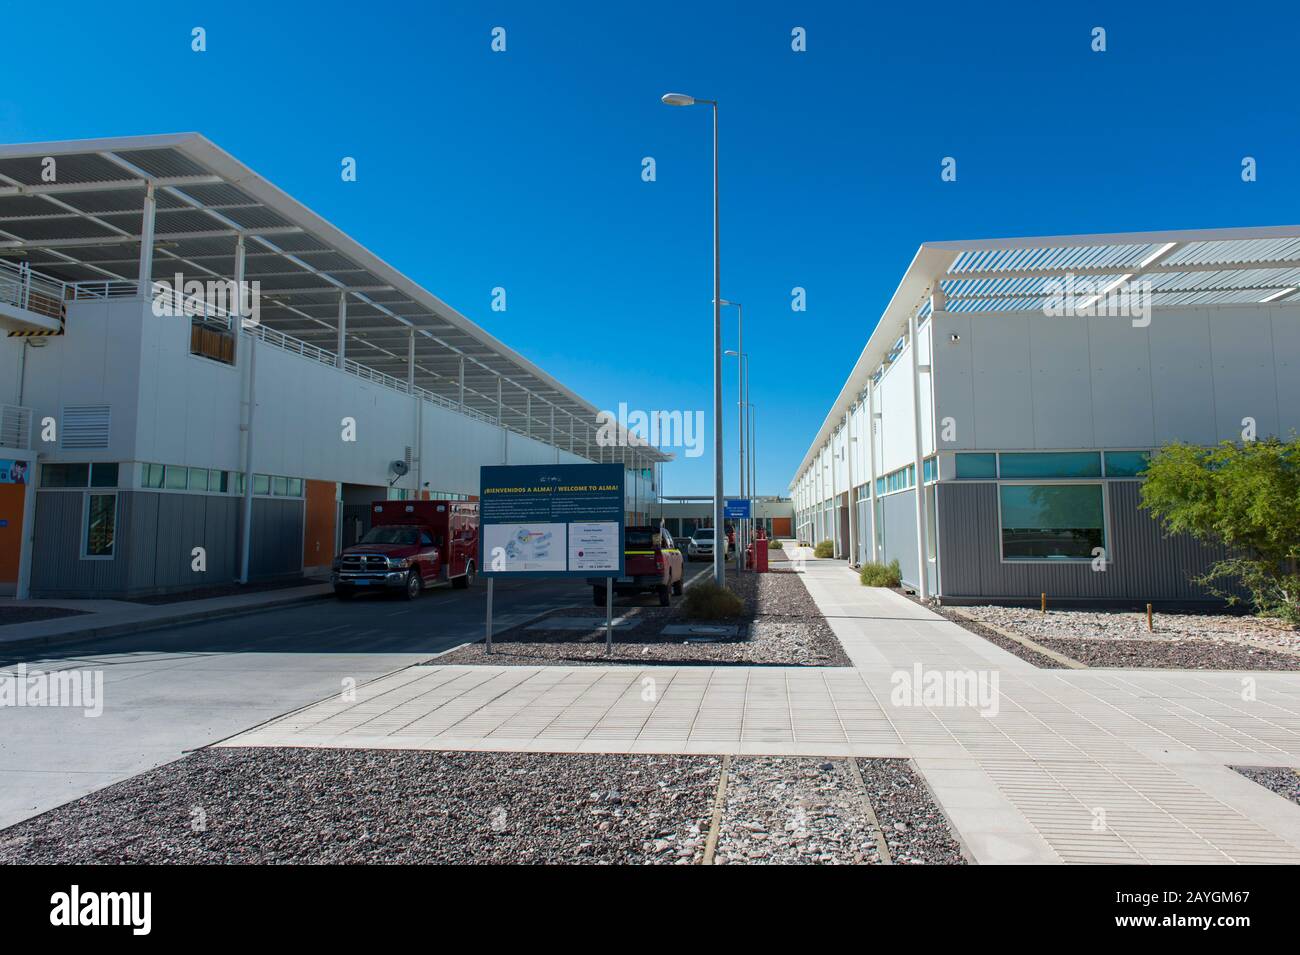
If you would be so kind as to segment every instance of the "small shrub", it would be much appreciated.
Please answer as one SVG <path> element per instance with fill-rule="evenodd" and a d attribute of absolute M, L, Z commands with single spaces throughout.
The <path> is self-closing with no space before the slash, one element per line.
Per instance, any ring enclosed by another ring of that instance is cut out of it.
<path fill-rule="evenodd" d="M 783 549 L 783 545 L 781 541 L 776 539 L 770 539 L 768 543 L 768 550 L 779 550 Z"/>
<path fill-rule="evenodd" d="M 834 543 L 830 540 L 824 540 L 817 543 L 814 550 L 814 556 L 817 558 L 829 558 L 833 557 L 834 551 Z"/>
<path fill-rule="evenodd" d="M 863 586 L 878 587 L 899 587 L 901 583 L 901 572 L 898 560 L 894 560 L 888 565 L 878 562 L 867 562 L 862 565 L 860 572 L 860 581 Z"/>
<path fill-rule="evenodd" d="M 697 620 L 717 620 L 735 618 L 744 615 L 744 604 L 734 592 L 711 581 L 702 581 L 686 590 L 685 596 L 680 605 L 682 612 L 687 618 Z"/>

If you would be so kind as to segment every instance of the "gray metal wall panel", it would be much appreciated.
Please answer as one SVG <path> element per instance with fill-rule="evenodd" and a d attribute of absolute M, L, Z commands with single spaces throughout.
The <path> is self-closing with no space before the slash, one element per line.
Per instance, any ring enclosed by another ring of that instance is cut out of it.
<path fill-rule="evenodd" d="M 302 540 L 305 502 L 299 500 L 258 498 L 253 501 L 253 537 L 250 558 L 250 576 L 266 576 L 297 572 L 302 569 Z"/>
<path fill-rule="evenodd" d="M 914 491 L 910 490 L 888 495 L 880 499 L 883 506 L 883 521 L 885 530 L 884 563 L 898 559 L 903 582 L 917 586 L 918 576 L 916 533 L 916 516 Z"/>
<path fill-rule="evenodd" d="M 80 558 L 84 493 L 73 491 L 37 491 L 32 573 L 32 596 L 89 596 L 97 593 L 112 594 L 124 592 L 127 585 L 129 561 L 123 558 L 129 550 L 129 537 L 125 531 L 131 512 L 126 493 L 119 492 L 115 546 L 117 557 L 110 560 L 84 560 Z"/>
<path fill-rule="evenodd" d="M 1001 561 L 996 484 L 943 482 L 939 491 L 938 521 L 944 597 L 1034 598 L 1043 593 L 1061 597 L 1148 600 L 1199 600 L 1212 596 L 1189 580 L 1223 555 L 1220 550 L 1204 547 L 1187 536 L 1165 537 L 1157 523 L 1138 507 L 1139 482 L 1108 482 L 1110 567 L 1104 572 L 1093 571 L 1090 563 L 1022 563 Z"/>
<path fill-rule="evenodd" d="M 232 581 L 238 570 L 238 531 L 242 502 L 235 496 L 187 494 L 118 490 L 116 557 L 111 560 L 80 560 L 84 493 L 73 491 L 37 491 L 36 538 L 33 555 L 32 588 L 34 597 L 115 597 L 134 596 Z M 304 502 L 299 499 L 254 499 L 254 542 L 250 571 L 253 577 L 301 572 Z M 207 573 L 197 573 L 192 569 L 194 546 L 207 548 Z"/>

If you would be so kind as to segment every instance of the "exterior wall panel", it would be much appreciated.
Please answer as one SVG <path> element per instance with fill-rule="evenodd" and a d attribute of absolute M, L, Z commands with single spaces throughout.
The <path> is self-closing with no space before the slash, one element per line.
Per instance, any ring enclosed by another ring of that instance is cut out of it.
<path fill-rule="evenodd" d="M 1213 599 L 1209 593 L 1189 580 L 1223 555 L 1221 549 L 1205 547 L 1184 534 L 1165 538 L 1158 524 L 1138 507 L 1139 482 L 1120 481 L 1107 483 L 1108 545 L 1112 562 L 1105 572 L 1093 571 L 1090 562 L 1002 562 L 996 484 L 948 482 L 939 484 L 938 523 L 944 597 L 968 597 L 1033 599 L 1046 592 L 1050 598 L 1124 599 L 1136 602 Z"/>

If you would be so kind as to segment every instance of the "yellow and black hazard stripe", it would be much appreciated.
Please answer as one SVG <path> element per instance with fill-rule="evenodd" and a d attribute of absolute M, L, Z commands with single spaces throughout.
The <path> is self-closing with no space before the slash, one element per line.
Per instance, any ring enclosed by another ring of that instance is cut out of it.
<path fill-rule="evenodd" d="M 39 329 L 17 330 L 9 331 L 7 337 L 14 338 L 29 338 L 62 336 L 65 334 L 66 320 L 66 312 L 61 308 L 59 318 L 59 326 L 57 330 Z"/>

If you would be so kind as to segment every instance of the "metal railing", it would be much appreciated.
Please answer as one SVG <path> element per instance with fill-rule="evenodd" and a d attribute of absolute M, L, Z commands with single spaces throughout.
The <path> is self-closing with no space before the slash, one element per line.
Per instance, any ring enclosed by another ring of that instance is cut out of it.
<path fill-rule="evenodd" d="M 25 265 L 0 259 L 0 302 L 46 317 L 61 321 L 64 316 L 64 303 L 67 296 L 67 284 L 31 270 Z"/>
<path fill-rule="evenodd" d="M 23 450 L 29 450 L 31 446 L 31 429 L 33 414 L 32 408 L 8 404 L 0 405 L 0 447 Z"/>

